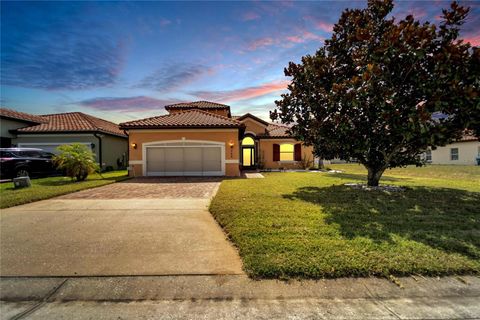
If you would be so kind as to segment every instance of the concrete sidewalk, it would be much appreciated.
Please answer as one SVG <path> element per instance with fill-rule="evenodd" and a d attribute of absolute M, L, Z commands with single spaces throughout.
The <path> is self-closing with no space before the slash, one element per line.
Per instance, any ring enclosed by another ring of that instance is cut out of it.
<path fill-rule="evenodd" d="M 26 319 L 171 319 L 280 319 L 288 318 L 303 319 L 475 319 L 480 316 L 480 278 L 471 276 L 436 278 L 400 278 L 403 289 L 387 280 L 378 278 L 292 281 L 265 280 L 255 281 L 243 275 L 225 275 L 221 276 L 106 277 L 49 278 L 0 278 L 1 314 L 8 318 L 12 317 Z"/>

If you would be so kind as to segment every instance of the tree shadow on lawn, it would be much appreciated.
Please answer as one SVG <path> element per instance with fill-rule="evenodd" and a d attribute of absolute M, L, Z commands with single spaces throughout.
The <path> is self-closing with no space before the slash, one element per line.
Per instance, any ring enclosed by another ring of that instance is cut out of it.
<path fill-rule="evenodd" d="M 473 259 L 480 259 L 480 193 L 470 192 L 456 189 L 440 188 L 414 187 L 403 192 L 388 193 L 381 191 L 370 191 L 354 189 L 343 185 L 337 185 L 329 187 L 303 187 L 288 195 L 283 196 L 288 199 L 298 199 L 319 205 L 327 215 L 325 223 L 338 225 L 342 236 L 348 239 L 359 237 L 366 237 L 376 242 L 394 242 L 393 236 L 397 235 L 407 239 L 416 241 L 447 252 L 460 254 Z"/>

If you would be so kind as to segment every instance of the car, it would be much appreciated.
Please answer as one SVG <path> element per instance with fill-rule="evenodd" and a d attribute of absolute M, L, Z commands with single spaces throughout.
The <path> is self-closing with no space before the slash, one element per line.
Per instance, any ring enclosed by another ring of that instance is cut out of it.
<path fill-rule="evenodd" d="M 60 172 L 56 169 L 52 157 L 53 159 L 54 154 L 45 151 L 41 149 L 31 148 L 0 148 L 0 175 L 1 179 L 9 179 L 22 176 L 36 177 L 58 175 Z"/>

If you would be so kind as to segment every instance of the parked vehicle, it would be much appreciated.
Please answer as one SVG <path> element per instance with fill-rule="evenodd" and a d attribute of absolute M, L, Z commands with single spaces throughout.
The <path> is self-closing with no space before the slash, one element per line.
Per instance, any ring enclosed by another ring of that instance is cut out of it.
<path fill-rule="evenodd" d="M 55 167 L 52 158 L 54 154 L 45 151 L 41 149 L 29 148 L 0 148 L 0 177 L 3 179 L 8 179 L 16 177 L 25 176 L 35 177 L 56 175 L 60 173 Z"/>

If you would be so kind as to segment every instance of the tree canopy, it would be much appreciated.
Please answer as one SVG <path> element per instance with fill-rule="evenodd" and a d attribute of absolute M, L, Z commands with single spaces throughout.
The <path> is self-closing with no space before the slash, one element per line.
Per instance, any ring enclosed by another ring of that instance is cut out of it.
<path fill-rule="evenodd" d="M 382 173 L 388 168 L 423 163 L 420 154 L 427 149 L 446 144 L 460 137 L 466 127 L 480 134 L 480 105 L 479 100 L 480 76 L 480 50 L 459 39 L 459 31 L 470 10 L 453 2 L 449 9 L 444 9 L 439 27 L 428 22 L 421 23 L 410 15 L 399 21 L 389 15 L 393 8 L 392 0 L 370 0 L 366 9 L 345 10 L 333 29 L 333 34 L 315 54 L 303 56 L 300 64 L 290 62 L 284 73 L 292 79 L 287 93 L 282 95 L 282 99 L 275 102 L 277 107 L 271 114 L 272 119 L 292 124 L 291 133 L 297 138 L 314 147 L 316 156 L 326 159 L 358 160 L 369 170 L 368 185 L 377 185 Z M 436 111 L 443 116 L 432 117 Z"/>

